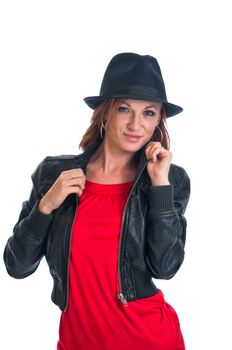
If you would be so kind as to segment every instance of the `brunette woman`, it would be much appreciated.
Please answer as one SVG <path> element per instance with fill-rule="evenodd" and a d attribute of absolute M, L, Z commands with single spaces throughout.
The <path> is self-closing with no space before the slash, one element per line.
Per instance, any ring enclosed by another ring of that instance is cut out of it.
<path fill-rule="evenodd" d="M 6 267 L 10 275 L 16 278 L 24 278 L 36 270 L 42 258 L 46 257 L 54 283 L 51 300 L 62 310 L 57 350 L 184 350 L 184 343 L 177 314 L 165 300 L 162 291 L 154 284 L 154 279 L 171 279 L 183 263 L 186 234 L 186 221 L 184 214 L 189 199 L 190 181 L 184 169 L 171 163 L 172 155 L 169 149 L 169 141 L 165 120 L 181 112 L 182 108 L 167 101 L 164 82 L 158 62 L 153 56 L 130 53 L 122 53 L 113 57 L 106 70 L 101 87 L 99 96 L 87 97 L 85 101 L 94 111 L 90 125 L 79 144 L 84 152 L 76 156 L 46 157 L 32 175 L 33 187 L 29 200 L 25 201 L 13 234 L 8 240 L 4 255 Z"/>

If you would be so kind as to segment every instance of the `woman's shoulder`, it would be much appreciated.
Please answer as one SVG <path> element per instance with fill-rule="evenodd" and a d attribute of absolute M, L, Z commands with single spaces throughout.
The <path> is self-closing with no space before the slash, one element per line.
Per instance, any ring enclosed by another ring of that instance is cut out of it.
<path fill-rule="evenodd" d="M 169 177 L 170 181 L 173 185 L 175 190 L 188 186 L 190 186 L 190 180 L 189 176 L 187 172 L 183 167 L 172 163 L 170 167 Z"/>
<path fill-rule="evenodd" d="M 44 167 L 44 168 L 57 166 L 61 165 L 62 166 L 66 166 L 64 165 L 70 162 L 74 162 L 77 157 L 78 159 L 78 155 L 68 155 L 64 154 L 66 155 L 47 156 L 42 160 L 38 166 L 39 167 Z"/>
<path fill-rule="evenodd" d="M 45 181 L 50 182 L 54 182 L 61 172 L 67 170 L 77 167 L 78 167 L 78 159 L 82 156 L 80 155 L 57 155 L 55 156 L 46 156 L 38 165 L 32 175 L 32 180 L 34 184 L 40 184 Z"/>
<path fill-rule="evenodd" d="M 177 192 L 183 190 L 181 189 L 186 189 L 189 193 L 190 191 L 190 179 L 188 174 L 186 170 L 181 166 L 171 163 L 170 168 L 169 175 L 169 179 L 170 183 L 173 187 L 174 192 Z M 147 172 L 147 170 L 145 170 L 142 175 L 139 181 L 140 186 L 142 186 L 143 190 L 148 193 L 149 193 L 151 186 L 152 186 L 150 178 Z"/>

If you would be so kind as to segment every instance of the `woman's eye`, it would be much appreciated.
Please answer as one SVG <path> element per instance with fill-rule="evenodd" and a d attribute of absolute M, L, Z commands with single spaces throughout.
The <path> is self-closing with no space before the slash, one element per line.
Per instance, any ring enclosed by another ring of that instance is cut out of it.
<path fill-rule="evenodd" d="M 120 106 L 119 109 L 118 107 L 119 112 L 128 112 L 129 111 L 127 107 Z"/>
<path fill-rule="evenodd" d="M 144 115 L 149 116 L 154 116 L 155 114 L 155 112 L 151 110 L 146 110 L 145 112 L 144 110 Z"/>

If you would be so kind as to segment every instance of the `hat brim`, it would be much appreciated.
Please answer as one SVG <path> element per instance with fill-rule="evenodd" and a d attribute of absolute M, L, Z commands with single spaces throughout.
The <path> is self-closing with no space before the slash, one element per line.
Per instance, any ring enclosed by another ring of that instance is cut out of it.
<path fill-rule="evenodd" d="M 135 96 L 133 93 L 133 96 L 127 95 L 128 96 L 122 95 L 124 96 L 119 95 L 109 96 L 92 96 L 84 98 L 84 100 L 88 106 L 92 109 L 94 109 L 102 102 L 107 99 L 114 98 L 121 98 L 141 100 L 159 102 L 163 103 L 164 106 L 167 114 L 167 118 L 174 116 L 182 112 L 183 108 L 177 105 L 161 100 L 157 98 L 155 99 L 150 96 Z"/>

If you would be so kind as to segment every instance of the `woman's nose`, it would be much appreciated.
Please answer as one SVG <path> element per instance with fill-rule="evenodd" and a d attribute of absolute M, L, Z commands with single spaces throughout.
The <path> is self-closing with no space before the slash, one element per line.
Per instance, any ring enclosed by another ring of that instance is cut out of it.
<path fill-rule="evenodd" d="M 140 128 L 141 124 L 140 116 L 137 114 L 133 114 L 130 119 L 128 123 L 128 128 L 132 130 L 138 130 Z"/>

